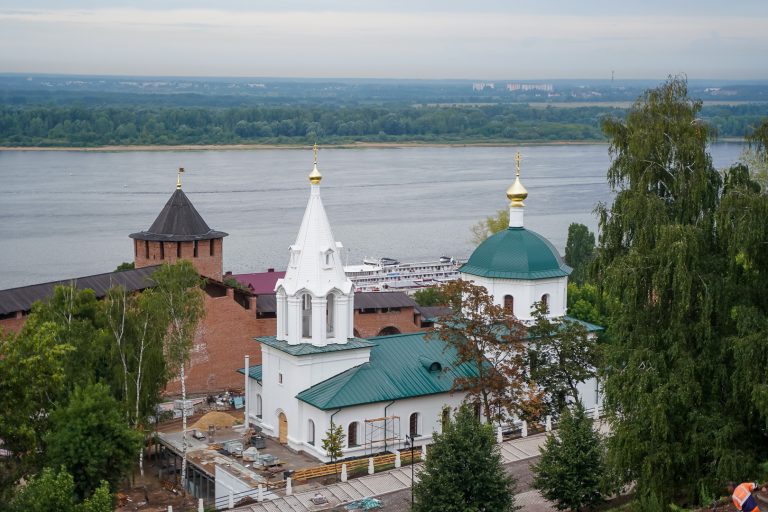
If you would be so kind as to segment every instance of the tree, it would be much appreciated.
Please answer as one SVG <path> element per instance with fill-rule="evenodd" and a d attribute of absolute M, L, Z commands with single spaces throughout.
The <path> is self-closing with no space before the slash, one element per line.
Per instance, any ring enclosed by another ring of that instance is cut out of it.
<path fill-rule="evenodd" d="M 589 272 L 589 268 L 594 258 L 595 244 L 595 236 L 584 224 L 572 223 L 569 227 L 564 259 L 566 263 L 574 269 L 570 277 L 570 281 L 582 286 L 588 278 Z"/>
<path fill-rule="evenodd" d="M 326 451 L 327 456 L 331 459 L 331 463 L 335 463 L 343 454 L 342 448 L 343 449 L 345 439 L 344 428 L 340 425 L 336 426 L 332 421 L 321 444 L 322 448 Z M 337 481 L 338 479 L 338 471 L 337 473 Z"/>
<path fill-rule="evenodd" d="M 765 455 L 765 420 L 752 395 L 737 392 L 747 382 L 750 368 L 765 382 L 765 371 L 757 364 L 734 356 L 734 345 L 726 340 L 738 330 L 733 314 L 742 307 L 764 316 L 767 297 L 749 282 L 759 273 L 759 286 L 768 268 L 764 250 L 758 255 L 758 240 L 765 241 L 766 207 L 744 183 L 724 189 L 722 176 L 714 168 L 707 150 L 710 130 L 699 118 L 701 102 L 688 99 L 686 81 L 674 78 L 641 96 L 624 120 L 607 120 L 603 127 L 610 139 L 611 164 L 607 178 L 616 195 L 611 206 L 599 205 L 600 241 L 596 269 L 605 293 L 623 306 L 609 309 L 610 340 L 605 347 L 604 378 L 605 398 L 612 434 L 608 441 L 608 461 L 626 482 L 635 482 L 636 510 L 662 510 L 671 502 L 697 503 L 718 488 L 724 480 L 746 476 Z M 749 209 L 734 208 L 724 217 L 723 205 L 737 205 L 739 196 L 749 195 Z"/>
<path fill-rule="evenodd" d="M 45 468 L 40 474 L 32 477 L 26 485 L 18 491 L 8 504 L 8 512 L 110 512 L 114 511 L 113 502 L 113 497 L 110 492 L 108 483 L 104 480 L 91 497 L 84 500 L 81 504 L 76 504 L 74 479 L 64 468 L 54 472 L 51 468 Z"/>
<path fill-rule="evenodd" d="M 117 272 L 123 272 L 121 271 L 131 270 L 135 269 L 135 263 L 133 262 L 124 262 L 120 264 L 119 264 L 116 269 Z"/>
<path fill-rule="evenodd" d="M 582 323 L 563 318 L 557 319 L 550 318 L 546 303 L 536 302 L 533 309 L 533 324 L 528 328 L 530 356 L 531 377 L 542 390 L 546 407 L 549 413 L 555 416 L 568 405 L 579 401 L 578 384 L 596 376 L 596 370 L 598 362 L 598 348 L 596 337 L 590 334 Z"/>
<path fill-rule="evenodd" d="M 448 298 L 442 295 L 437 287 L 428 287 L 416 291 L 413 296 L 414 300 L 421 306 L 427 307 L 438 306 L 445 306 L 448 302 Z"/>
<path fill-rule="evenodd" d="M 433 441 L 418 482 L 414 484 L 415 512 L 464 512 L 468 511 L 509 512 L 517 509 L 514 502 L 514 479 L 505 472 L 495 440 L 494 428 L 489 424 L 482 425 L 466 403 L 457 412 L 454 418 L 443 422 L 442 432 L 433 434 Z"/>
<path fill-rule="evenodd" d="M 186 404 L 186 383 L 185 368 L 198 326 L 205 313 L 202 292 L 203 281 L 199 276 L 193 265 L 188 260 L 181 260 L 174 264 L 165 264 L 153 274 L 152 279 L 155 284 L 153 298 L 157 310 L 161 311 L 168 322 L 163 343 L 165 358 L 169 373 L 178 372 L 181 385 L 182 399 Z M 181 478 L 182 490 L 186 491 L 187 425 L 187 408 L 182 406 L 182 455 Z"/>
<path fill-rule="evenodd" d="M 533 486 L 541 492 L 543 497 L 555 503 L 557 509 L 579 511 L 592 508 L 604 500 L 601 491 L 605 472 L 603 443 L 601 437 L 593 428 L 592 421 L 587 415 L 580 402 L 576 402 L 573 406 L 564 408 L 556 432 L 549 435 L 541 452 L 541 458 L 532 468 L 534 475 Z"/>
<path fill-rule="evenodd" d="M 524 340 L 526 332 L 525 326 L 493 301 L 485 287 L 476 285 L 472 282 L 459 279 L 440 286 L 440 293 L 451 299 L 452 316 L 441 323 L 430 335 L 441 340 L 456 350 L 457 356 L 456 364 L 469 364 L 477 371 L 472 377 L 457 377 L 454 381 L 454 387 L 467 392 L 467 400 L 480 402 L 489 421 L 500 421 L 511 416 L 534 416 L 539 413 L 540 397 L 538 391 L 528 374 Z"/>
<path fill-rule="evenodd" d="M 501 209 L 495 215 L 486 217 L 485 219 L 480 221 L 471 227 L 472 235 L 472 241 L 475 245 L 479 245 L 490 236 L 509 227 L 509 209 Z"/>
<path fill-rule="evenodd" d="M 48 429 L 49 413 L 62 398 L 62 390 L 66 385 L 65 363 L 74 349 L 70 344 L 59 341 L 57 326 L 51 322 L 41 322 L 32 315 L 19 335 L 0 335 L 0 411 L 0 438 L 3 442 L 3 448 L 10 452 L 10 456 L 4 460 L 0 473 L 0 502 L 11 491 L 14 483 L 22 476 L 34 473 L 42 464 L 43 436 Z"/>
<path fill-rule="evenodd" d="M 97 488 L 101 480 L 105 480 L 115 489 L 117 484 L 132 468 L 133 455 L 137 452 L 142 439 L 142 435 L 131 429 L 125 421 L 121 406 L 111 395 L 108 387 L 103 384 L 93 384 L 83 388 L 76 388 L 65 406 L 55 409 L 51 414 L 51 426 L 44 439 L 47 445 L 46 456 L 49 463 L 57 467 L 62 466 L 70 472 L 74 480 L 76 495 L 81 498 L 88 496 Z"/>
<path fill-rule="evenodd" d="M 160 399 L 160 393 L 167 383 L 168 375 L 163 355 L 163 337 L 167 320 L 162 309 L 153 308 L 157 302 L 154 290 L 150 289 L 144 291 L 141 295 L 131 294 L 121 287 L 111 288 L 102 302 L 104 319 L 110 339 L 113 343 L 113 359 L 119 360 L 118 383 L 113 391 L 116 396 L 125 402 L 127 419 L 132 428 L 143 432 L 148 419 L 153 414 Z M 143 444 L 139 448 L 139 463 L 140 473 L 143 477 Z"/>

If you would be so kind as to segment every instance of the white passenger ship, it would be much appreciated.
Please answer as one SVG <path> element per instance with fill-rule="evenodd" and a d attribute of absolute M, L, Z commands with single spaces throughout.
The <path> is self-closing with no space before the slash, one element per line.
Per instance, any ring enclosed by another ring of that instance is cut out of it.
<path fill-rule="evenodd" d="M 464 262 L 444 255 L 438 261 L 403 263 L 391 258 L 365 258 L 362 265 L 348 265 L 344 267 L 346 274 L 354 284 L 357 291 L 368 292 L 401 291 L 411 293 L 419 289 L 439 285 L 445 282 L 459 279 L 459 269 Z"/>

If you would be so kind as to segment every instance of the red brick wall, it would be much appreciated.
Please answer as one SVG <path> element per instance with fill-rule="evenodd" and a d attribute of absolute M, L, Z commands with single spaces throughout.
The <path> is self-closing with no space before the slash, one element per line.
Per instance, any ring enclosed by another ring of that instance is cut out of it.
<path fill-rule="evenodd" d="M 191 395 L 210 394 L 230 388 L 243 389 L 245 376 L 235 371 L 244 366 L 244 355 L 250 355 L 250 364 L 261 364 L 261 352 L 259 343 L 253 340 L 253 337 L 274 335 L 276 331 L 275 318 L 260 319 L 256 317 L 254 297 L 251 301 L 251 309 L 246 309 L 233 299 L 231 288 L 226 296 L 216 297 L 205 296 L 206 315 L 199 328 L 190 357 L 190 364 L 187 368 L 187 393 Z M 171 395 L 180 394 L 180 382 L 175 378 L 166 388 L 165 393 Z"/>
<path fill-rule="evenodd" d="M 26 320 L 26 315 L 24 315 L 20 312 L 16 312 L 16 316 L 11 318 L 0 319 L 0 332 L 12 332 L 17 333 L 20 331 Z"/>
<path fill-rule="evenodd" d="M 218 281 L 222 280 L 223 265 L 222 260 L 223 238 L 198 241 L 198 256 L 194 257 L 194 241 L 181 242 L 181 259 L 190 260 L 201 275 L 212 278 Z M 165 263 L 173 263 L 177 261 L 177 242 L 167 242 L 134 240 L 134 259 L 135 267 L 138 268 Z M 214 255 L 210 257 L 210 247 L 213 243 Z M 145 243 L 149 248 L 148 257 Z M 161 244 L 165 246 L 161 250 Z"/>
<path fill-rule="evenodd" d="M 361 337 L 365 338 L 370 337 L 377 336 L 381 330 L 387 327 L 394 327 L 402 333 L 410 333 L 422 330 L 414 321 L 414 310 L 413 307 L 403 308 L 399 311 L 371 313 L 361 314 L 359 310 L 355 310 L 354 327 Z"/>

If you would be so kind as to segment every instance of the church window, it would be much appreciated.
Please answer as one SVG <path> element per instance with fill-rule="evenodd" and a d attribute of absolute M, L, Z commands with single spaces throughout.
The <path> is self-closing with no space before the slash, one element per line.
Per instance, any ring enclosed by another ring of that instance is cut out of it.
<path fill-rule="evenodd" d="M 311 331 L 312 327 L 312 305 L 311 296 L 308 294 L 302 294 L 302 338 L 312 338 L 312 333 Z"/>
<path fill-rule="evenodd" d="M 181 242 L 177 242 L 176 247 L 176 254 L 177 258 L 181 258 L 182 254 L 182 246 Z"/>
<path fill-rule="evenodd" d="M 315 426 L 313 420 L 309 419 L 311 420 L 308 420 L 308 425 L 307 440 L 310 445 L 314 445 L 315 443 Z"/>
<path fill-rule="evenodd" d="M 504 298 L 504 310 L 507 315 L 514 316 L 514 300 L 513 296 L 509 295 L 505 295 Z"/>
<path fill-rule="evenodd" d="M 549 311 L 549 298 L 550 298 L 549 294 L 543 294 L 541 298 L 541 303 L 544 308 L 548 313 Z"/>
<path fill-rule="evenodd" d="M 410 415 L 409 422 L 409 433 L 411 437 L 419 435 L 418 430 L 419 417 L 419 413 L 415 412 Z"/>
<path fill-rule="evenodd" d="M 329 337 L 334 337 L 334 328 L 335 300 L 335 295 L 332 293 L 328 293 L 326 300 L 326 332 Z"/>
<path fill-rule="evenodd" d="M 347 435 L 348 443 L 348 447 L 354 447 L 358 446 L 358 436 L 359 422 L 351 422 L 348 428 L 348 437 Z"/>
<path fill-rule="evenodd" d="M 279 384 L 283 384 L 283 376 L 282 372 L 279 372 L 278 375 L 278 382 Z"/>
<path fill-rule="evenodd" d="M 162 240 L 160 243 L 160 256 L 161 260 L 164 260 L 165 258 L 165 252 L 164 243 Z"/>
<path fill-rule="evenodd" d="M 196 239 L 194 242 L 193 257 L 198 257 L 198 247 L 199 243 Z"/>
<path fill-rule="evenodd" d="M 262 418 L 262 398 L 260 394 L 256 394 L 256 415 L 258 418 Z"/>

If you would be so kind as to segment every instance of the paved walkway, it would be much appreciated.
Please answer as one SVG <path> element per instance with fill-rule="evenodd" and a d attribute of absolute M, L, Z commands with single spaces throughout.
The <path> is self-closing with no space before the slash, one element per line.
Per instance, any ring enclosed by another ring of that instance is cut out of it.
<path fill-rule="evenodd" d="M 411 488 L 411 466 L 406 466 L 372 475 L 368 475 L 316 489 L 306 491 L 264 502 L 234 509 L 243 512 L 310 512 L 328 510 L 365 497 L 379 496 Z M 547 438 L 544 433 L 503 442 L 500 446 L 500 453 L 505 464 L 523 460 L 538 456 L 542 445 Z M 523 510 L 535 510 L 544 512 L 555 511 L 543 499 L 536 490 L 517 494 L 517 502 Z M 316 505 L 310 500 L 320 492 L 327 500 L 328 504 Z M 414 467 L 417 481 L 422 465 L 418 464 Z"/>

